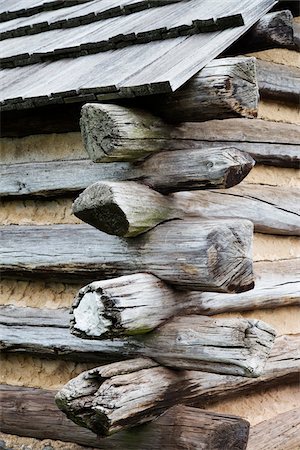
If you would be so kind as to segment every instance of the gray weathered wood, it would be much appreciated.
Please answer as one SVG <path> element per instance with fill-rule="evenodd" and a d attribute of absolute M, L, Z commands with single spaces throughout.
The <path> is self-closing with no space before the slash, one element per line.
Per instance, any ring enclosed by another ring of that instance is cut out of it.
<path fill-rule="evenodd" d="M 267 363 L 265 373 L 261 377 L 249 379 L 244 377 L 213 374 L 196 371 L 175 371 L 157 366 L 151 366 L 151 360 L 140 359 L 122 362 L 96 368 L 81 374 L 65 385 L 56 396 L 58 405 L 70 418 L 102 435 L 111 432 L 119 431 L 124 427 L 138 424 L 158 416 L 162 411 L 177 403 L 181 403 L 200 406 L 209 403 L 243 392 L 248 392 L 287 381 L 296 380 L 300 371 L 300 364 L 298 348 L 299 342 L 299 336 L 281 336 L 278 340 Z"/>
<path fill-rule="evenodd" d="M 293 27 L 294 33 L 294 42 L 296 49 L 300 50 L 300 24 L 296 23 L 295 22 Z"/>
<path fill-rule="evenodd" d="M 73 204 L 72 211 L 77 217 L 100 230 L 112 235 L 127 237 L 133 237 L 141 234 L 153 228 L 160 223 L 172 219 L 179 218 L 178 209 L 174 208 L 168 198 L 151 189 L 136 182 L 98 182 L 89 187 L 77 198 Z"/>
<path fill-rule="evenodd" d="M 258 101 L 259 97 L 256 75 L 256 67 L 255 58 L 239 57 L 234 57 L 230 58 L 223 58 L 214 60 L 203 69 L 182 87 L 173 94 L 166 96 L 161 96 L 152 100 L 147 103 L 147 99 L 143 100 L 152 111 L 169 122 L 195 122 L 208 120 L 218 118 L 218 119 L 236 117 L 248 117 L 252 118 L 257 116 Z"/>
<path fill-rule="evenodd" d="M 267 358 L 273 345 L 275 334 L 275 330 L 263 322 L 255 320 L 239 319 L 214 319 L 203 316 L 192 315 L 183 317 L 175 318 L 149 334 L 126 340 L 122 345 L 123 355 L 140 356 L 148 356 L 166 366 L 174 368 L 196 370 L 204 370 L 210 372 L 255 377 L 261 375 Z M 87 337 L 91 339 L 101 339 L 100 331 L 104 334 L 99 322 L 93 327 L 88 328 L 88 324 L 83 324 L 86 317 L 82 317 L 81 328 L 72 328 L 73 332 L 82 337 Z M 16 329 L 20 327 L 24 329 L 26 335 L 26 327 L 30 321 L 21 318 L 9 317 L 10 312 L 8 309 L 8 327 L 12 326 Z M 4 336 L 2 348 L 6 349 L 5 338 Z M 57 337 L 59 338 L 60 327 L 56 325 L 58 330 Z M 47 324 L 47 317 L 40 323 Z M 78 351 L 82 350 L 78 344 Z M 36 331 L 39 326 L 35 325 Z M 2 318 L 5 323 L 6 318 Z"/>
<path fill-rule="evenodd" d="M 257 75 L 260 93 L 262 97 L 274 99 L 285 102 L 291 102 L 299 104 L 300 94 L 300 69 L 281 64 L 274 63 L 265 61 L 257 60 Z"/>
<path fill-rule="evenodd" d="M 95 162 L 129 161 L 144 158 L 152 153 L 168 150 L 179 150 L 195 148 L 199 149 L 211 145 L 217 147 L 228 143 L 251 154 L 256 161 L 262 163 L 287 167 L 299 167 L 300 161 L 298 147 L 300 143 L 300 129 L 298 125 L 264 121 L 259 119 L 248 121 L 241 119 L 234 119 L 216 120 L 197 123 L 185 123 L 180 126 L 176 126 L 164 123 L 161 119 L 145 111 L 109 104 L 87 104 L 82 108 L 81 125 L 82 134 L 85 147 L 91 159 Z"/>
<path fill-rule="evenodd" d="M 85 160 L 43 162 L 37 163 L 0 164 L 0 197 L 19 196 L 52 196 L 77 192 L 86 188 L 91 184 L 101 180 L 110 181 L 136 180 L 157 190 L 164 193 L 181 190 L 213 188 L 227 188 L 239 183 L 249 173 L 255 161 L 246 153 L 230 146 L 218 148 L 208 147 L 199 149 L 195 148 L 154 154 L 139 164 L 132 164 L 124 162 L 96 164 Z"/>
<path fill-rule="evenodd" d="M 130 341 L 132 354 L 148 356 L 166 366 L 179 369 L 204 370 L 211 372 L 258 377 L 262 372 L 267 358 L 272 347 L 276 331 L 261 321 L 242 319 L 213 319 L 202 316 L 191 315 L 183 317 L 174 318 L 170 321 L 151 333 L 136 338 Z M 81 337 L 92 339 L 102 339 L 106 335 L 110 335 L 107 323 L 99 320 L 91 320 L 91 313 L 96 315 L 96 311 L 86 310 L 83 303 L 83 308 L 76 311 L 74 316 L 78 319 L 81 314 L 80 326 L 72 326 L 72 332 Z"/>
<path fill-rule="evenodd" d="M 219 450 L 220 441 L 226 450 L 245 450 L 249 431 L 249 425 L 247 421 L 234 416 L 212 413 L 202 410 L 181 405 L 172 407 L 152 423 L 130 429 L 107 438 L 101 439 L 85 428 L 79 427 L 69 420 L 55 405 L 54 398 L 56 391 L 7 385 L 0 385 L 1 398 L 2 432 L 42 439 L 51 439 L 71 442 L 104 450 L 148 450 L 158 450 L 162 448 L 170 450 L 189 450 L 193 443 L 193 450 Z"/>
<path fill-rule="evenodd" d="M 75 201 L 73 205 L 73 212 L 79 218 L 102 231 L 110 234 L 129 237 L 138 235 L 167 220 L 194 216 L 207 219 L 217 219 L 232 218 L 247 219 L 253 222 L 255 231 L 262 233 L 286 235 L 300 235 L 300 220 L 299 189 L 268 186 L 263 187 L 255 185 L 237 186 L 226 190 L 181 192 L 168 196 L 164 196 L 137 183 L 127 182 L 98 182 L 87 188 Z"/>
<path fill-rule="evenodd" d="M 244 218 L 252 221 L 256 232 L 271 234 L 288 235 L 300 236 L 300 203 L 299 205 L 300 191 L 298 188 L 288 188 L 273 186 L 243 185 L 224 190 L 215 191 L 179 192 L 167 197 L 170 199 L 170 204 L 183 212 L 183 216 L 195 216 L 208 219 L 234 218 Z"/>
<path fill-rule="evenodd" d="M 225 220 L 220 222 L 190 219 L 184 221 L 176 220 L 165 223 L 134 239 L 127 240 L 107 235 L 85 225 L 21 226 L 4 226 L 0 228 L 2 255 L 0 267 L 3 276 L 23 276 L 31 279 L 38 276 L 68 279 L 87 280 L 110 278 L 120 275 L 126 275 L 140 271 L 149 272 L 170 283 L 190 289 L 223 292 L 242 292 L 254 288 L 251 250 L 253 231 L 253 224 L 249 221 Z"/>
<path fill-rule="evenodd" d="M 278 415 L 268 420 L 261 422 L 250 429 L 249 439 L 247 447 L 247 450 L 255 450 L 259 449 L 268 450 L 298 450 L 300 441 L 300 408 L 297 408 Z"/>
<path fill-rule="evenodd" d="M 147 333 L 160 325 L 169 318 L 178 314 L 189 313 L 210 315 L 225 312 L 239 311 L 261 308 L 271 308 L 290 305 L 300 306 L 300 267 L 299 260 L 286 260 L 273 263 L 256 263 L 254 267 L 256 276 L 255 288 L 247 293 L 237 294 L 206 293 L 179 291 L 173 289 L 157 278 L 150 274 L 142 273 L 91 283 L 80 290 L 76 296 L 72 308 L 72 316 L 71 327 L 74 334 L 78 333 L 87 337 L 91 335 L 97 337 L 130 335 Z"/>
<path fill-rule="evenodd" d="M 293 27 L 293 14 L 288 10 L 284 10 L 282 11 L 277 11 L 269 13 L 262 17 L 250 30 L 245 37 L 247 41 L 248 46 L 257 49 L 279 47 L 290 48 L 294 48 Z"/>

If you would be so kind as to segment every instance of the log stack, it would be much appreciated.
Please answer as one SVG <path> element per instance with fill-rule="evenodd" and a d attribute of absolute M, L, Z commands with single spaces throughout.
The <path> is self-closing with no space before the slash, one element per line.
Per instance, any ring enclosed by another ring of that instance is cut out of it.
<path fill-rule="evenodd" d="M 240 417 L 203 410 L 222 399 L 288 382 L 295 383 L 299 375 L 298 335 L 277 335 L 273 326 L 246 313 L 256 309 L 300 305 L 298 257 L 276 262 L 252 262 L 253 232 L 291 237 L 300 235 L 300 215 L 297 188 L 260 187 L 244 181 L 256 163 L 296 170 L 299 166 L 299 127 L 292 124 L 268 122 L 257 118 L 258 96 L 294 103 L 297 95 L 298 69 L 284 72 L 288 83 L 277 83 L 283 70 L 274 63 L 258 62 L 252 57 L 232 56 L 214 60 L 174 94 L 117 103 L 86 103 L 81 111 L 81 132 L 88 159 L 0 165 L 3 175 L 0 192 L 5 199 L 50 197 L 69 194 L 75 195 L 72 207 L 73 216 L 87 224 L 28 225 L 2 225 L 3 255 L 0 268 L 5 279 L 41 280 L 45 277 L 56 283 L 77 283 L 80 287 L 70 309 L 59 310 L 13 307 L 0 307 L 1 349 L 7 354 L 24 354 L 93 363 L 93 367 L 83 371 L 58 390 L 28 388 L 0 385 L 4 401 L 4 432 L 39 438 L 48 437 L 104 449 L 126 450 L 185 449 L 246 449 L 248 441 L 250 448 L 261 449 L 262 427 L 249 429 L 249 423 Z M 249 48 L 257 48 L 259 42 L 293 48 L 290 12 L 268 14 L 249 34 Z M 290 422 L 281 428 L 293 448 L 299 426 L 296 410 L 285 414 Z M 220 318 L 215 314 L 246 311 L 245 316 Z M 274 437 L 274 445 L 283 445 L 278 432 Z M 285 42 L 277 31 L 288 30 Z M 279 419 L 274 419 L 264 425 L 274 427 Z M 26 412 L 26 419 L 18 414 L 20 408 Z M 22 404 L 14 401 L 22 395 Z"/>

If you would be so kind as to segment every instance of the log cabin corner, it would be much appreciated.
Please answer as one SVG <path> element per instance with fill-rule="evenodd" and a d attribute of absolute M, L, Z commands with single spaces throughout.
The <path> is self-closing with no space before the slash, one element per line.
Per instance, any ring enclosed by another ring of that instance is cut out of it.
<path fill-rule="evenodd" d="M 300 450 L 300 410 L 299 406 L 300 342 L 300 15 L 298 1 L 249 0 L 7 0 L 0 1 L 1 125 L 0 198 L 1 280 L 0 315 L 1 382 L 0 387 L 0 448 L 7 450 L 91 450 Z"/>

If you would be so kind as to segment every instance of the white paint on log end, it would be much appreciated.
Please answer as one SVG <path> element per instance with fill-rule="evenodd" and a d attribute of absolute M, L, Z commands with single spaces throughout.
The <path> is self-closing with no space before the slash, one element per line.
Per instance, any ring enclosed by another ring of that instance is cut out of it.
<path fill-rule="evenodd" d="M 102 313 L 104 309 L 102 302 L 99 299 L 99 297 L 96 292 L 89 292 L 84 294 L 76 308 L 73 310 L 74 320 L 74 328 L 79 331 L 84 333 L 89 336 L 100 336 L 104 333 L 108 331 L 112 324 L 110 320 L 104 318 Z"/>

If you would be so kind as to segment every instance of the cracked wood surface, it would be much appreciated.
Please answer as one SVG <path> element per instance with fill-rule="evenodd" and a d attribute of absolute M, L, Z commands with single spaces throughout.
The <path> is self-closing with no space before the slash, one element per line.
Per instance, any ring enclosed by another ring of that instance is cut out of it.
<path fill-rule="evenodd" d="M 248 440 L 247 450 L 256 450 L 260 448 L 266 450 L 298 450 L 300 441 L 300 407 L 278 415 L 271 419 L 263 421 L 250 429 L 249 442 Z"/>
<path fill-rule="evenodd" d="M 296 380 L 299 375 L 299 336 L 283 336 L 277 339 L 263 375 L 258 378 L 251 378 L 214 374 L 196 371 L 184 371 L 176 372 L 156 366 L 151 367 L 149 360 L 141 359 L 117 363 L 97 368 L 83 373 L 66 384 L 56 396 L 58 405 L 69 417 L 103 435 L 109 432 L 120 431 L 123 427 L 132 426 L 157 417 L 163 409 L 167 409 L 174 404 L 179 403 L 201 406 L 241 392 L 249 392 L 261 387 L 271 386 L 286 381 Z"/>
<path fill-rule="evenodd" d="M 261 321 L 244 319 L 214 319 L 203 316 L 191 316 L 175 318 L 151 333 L 141 336 L 136 336 L 123 342 L 119 340 L 95 343 L 88 341 L 86 344 L 77 339 L 69 339 L 69 351 L 71 346 L 76 349 L 76 342 L 78 342 L 78 353 L 85 351 L 95 351 L 95 356 L 103 350 L 103 355 L 111 350 L 113 359 L 115 351 L 120 351 L 120 344 L 123 356 L 149 356 L 166 366 L 182 369 L 203 370 L 211 372 L 233 374 L 252 377 L 256 377 L 261 374 L 273 344 L 275 333 L 273 328 Z M 18 329 L 23 340 L 23 349 L 28 345 L 27 351 L 38 349 L 28 341 L 28 337 L 34 338 L 34 332 L 38 335 L 43 325 L 50 328 L 51 324 L 54 328 L 49 336 L 49 355 L 54 350 L 63 352 L 68 350 L 68 342 L 62 343 L 61 339 L 64 333 L 64 327 L 59 326 L 47 318 L 50 314 L 43 311 L 44 317 L 40 318 L 40 325 L 28 317 L 12 317 L 9 309 L 4 310 L 7 314 L 2 328 L 4 333 L 6 327 L 12 336 L 1 335 L 1 346 L 4 351 L 17 351 L 17 345 L 12 343 L 13 335 Z M 79 327 L 71 330 L 77 335 L 91 339 L 100 339 L 93 329 L 86 335 Z M 57 313 L 58 319 L 62 318 L 63 314 Z M 51 342 L 51 335 L 54 336 L 54 341 Z M 31 307 L 27 314 L 32 314 Z M 55 342 L 55 332 L 57 332 Z"/>
<path fill-rule="evenodd" d="M 230 146 L 226 147 L 214 148 L 208 145 L 207 148 L 197 149 L 188 149 L 169 152 L 160 152 L 137 164 L 133 164 L 124 162 L 96 164 L 85 160 L 58 161 L 34 163 L 0 164 L 0 197 L 54 196 L 78 192 L 99 181 L 137 181 L 164 193 L 181 190 L 215 188 L 227 188 L 239 183 L 249 172 L 254 162 L 248 154 Z"/>
<path fill-rule="evenodd" d="M 300 222 L 299 189 L 255 185 L 237 186 L 230 189 L 214 191 L 209 190 L 188 192 L 178 192 L 168 196 L 161 195 L 155 191 L 134 182 L 99 182 L 90 186 L 80 194 L 73 204 L 73 212 L 76 217 L 106 233 L 119 236 L 132 237 L 139 235 L 161 223 L 171 219 L 180 218 L 197 217 L 203 219 L 247 219 L 253 222 L 255 231 L 259 233 L 300 236 Z"/>
<path fill-rule="evenodd" d="M 206 411 L 181 405 L 172 407 L 157 419 L 150 423 L 101 439 L 89 430 L 78 426 L 68 419 L 55 405 L 54 398 L 56 391 L 5 385 L 0 385 L 3 421 L 2 428 L 3 432 L 42 439 L 52 439 L 75 443 L 105 450 L 144 450 L 159 450 L 163 447 L 170 450 L 189 449 L 191 444 L 195 450 L 219 450 L 220 442 L 225 450 L 245 450 L 249 431 L 249 425 L 247 421 L 237 417 L 228 415 L 211 413 Z"/>
<path fill-rule="evenodd" d="M 88 337 L 92 335 L 100 337 L 105 336 L 120 336 L 146 333 L 157 327 L 170 318 L 179 314 L 199 314 L 210 315 L 227 312 L 238 312 L 263 308 L 271 308 L 289 305 L 300 306 L 300 269 L 299 260 L 287 260 L 274 263 L 254 263 L 254 270 L 256 277 L 254 289 L 246 293 L 236 294 L 207 293 L 203 292 L 179 291 L 173 289 L 157 278 L 150 274 L 142 273 L 101 281 L 96 281 L 82 288 L 76 296 L 72 308 L 71 327 L 74 332 Z"/>
<path fill-rule="evenodd" d="M 231 145 L 250 154 L 257 162 L 285 167 L 298 167 L 300 162 L 298 149 L 300 142 L 299 125 L 265 121 L 258 119 L 249 120 L 237 119 L 212 120 L 198 123 L 185 123 L 178 125 L 167 124 L 157 117 L 143 110 L 121 106 L 104 104 L 87 104 L 82 108 L 81 123 L 81 131 L 85 147 L 91 159 L 95 162 L 129 161 L 141 159 L 153 153 L 169 150 L 198 149 L 207 147 L 208 145 L 216 147 Z"/>
<path fill-rule="evenodd" d="M 48 278 L 75 279 L 79 281 L 109 278 L 143 271 L 151 273 L 172 284 L 190 289 L 223 292 L 242 292 L 253 288 L 252 248 L 253 226 L 249 221 L 226 220 L 218 221 L 174 220 L 165 223 L 134 239 L 122 239 L 102 233 L 87 225 L 20 226 L 4 226 L 0 228 L 2 251 L 1 269 L 3 276 L 22 276 L 30 279 L 47 274 Z"/>

